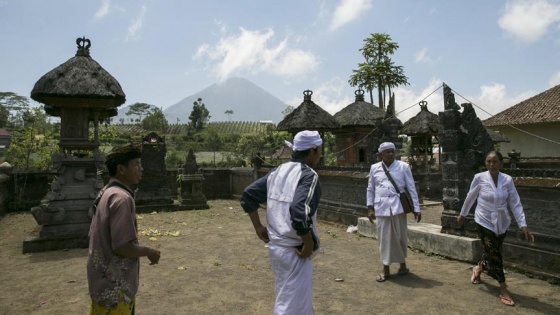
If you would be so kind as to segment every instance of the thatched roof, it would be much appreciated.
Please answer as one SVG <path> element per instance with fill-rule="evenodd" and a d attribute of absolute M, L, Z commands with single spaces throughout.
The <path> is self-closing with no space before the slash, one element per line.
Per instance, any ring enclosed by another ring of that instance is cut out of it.
<path fill-rule="evenodd" d="M 31 98 L 38 102 L 45 104 L 45 108 L 48 114 L 49 110 L 55 112 L 61 101 L 66 99 L 79 100 L 81 107 L 103 107 L 107 108 L 111 107 L 115 108 L 121 105 L 125 102 L 125 95 L 118 81 L 94 60 L 89 55 L 90 40 L 86 39 L 82 39 L 78 38 L 78 51 L 75 56 L 42 76 L 35 84 L 31 94 Z M 85 104 L 91 104 L 91 106 L 83 105 Z"/>
<path fill-rule="evenodd" d="M 384 118 L 386 112 L 380 108 L 375 106 L 371 103 L 364 101 L 364 90 L 357 90 L 355 93 L 355 102 L 350 104 L 334 115 L 335 120 L 339 124 L 341 128 L 349 126 L 377 126 L 379 120 Z"/>
<path fill-rule="evenodd" d="M 280 148 L 274 153 L 272 155 L 272 159 L 291 159 L 291 158 L 293 151 L 291 148 L 285 145 Z"/>
<path fill-rule="evenodd" d="M 560 84 L 539 94 L 513 106 L 483 121 L 483 124 L 488 127 L 514 125 L 548 123 L 560 123 Z"/>
<path fill-rule="evenodd" d="M 311 100 L 312 91 L 306 90 L 304 93 L 304 101 L 281 121 L 277 126 L 277 130 L 282 131 L 287 131 L 293 133 L 303 130 L 308 130 L 327 131 L 339 128 L 339 126 L 334 117 Z"/>
<path fill-rule="evenodd" d="M 403 127 L 400 131 L 400 133 L 408 135 L 417 135 L 421 134 L 430 135 L 435 135 L 443 128 L 440 122 L 438 115 L 433 113 L 428 110 L 426 101 L 420 103 L 421 110 L 418 114 L 407 121 L 403 125 Z"/>

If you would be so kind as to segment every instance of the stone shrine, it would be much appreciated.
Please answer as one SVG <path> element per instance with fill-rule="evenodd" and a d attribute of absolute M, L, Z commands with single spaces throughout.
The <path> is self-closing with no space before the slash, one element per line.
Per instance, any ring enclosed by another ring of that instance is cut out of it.
<path fill-rule="evenodd" d="M 142 178 L 137 187 L 135 195 L 135 200 L 138 213 L 162 210 L 173 205 L 173 197 L 167 181 L 167 172 L 165 164 L 165 157 L 167 152 L 165 138 L 160 136 L 156 132 L 152 132 L 142 138 Z"/>
<path fill-rule="evenodd" d="M 88 246 L 88 235 L 91 219 L 88 215 L 88 211 L 99 190 L 105 185 L 101 176 L 105 159 L 99 151 L 98 128 L 100 122 L 118 114 L 116 108 L 125 102 L 125 95 L 117 80 L 91 58 L 89 51 L 91 44 L 90 40 L 85 38 L 77 38 L 78 49 L 75 56 L 46 74 L 37 81 L 31 93 L 31 99 L 43 104 L 47 114 L 60 117 L 61 125 L 59 147 L 61 152 L 52 155 L 52 164 L 57 176 L 51 184 L 50 189 L 39 206 L 31 208 L 31 212 L 41 228 L 38 235 L 24 241 L 23 246 L 24 253 Z M 92 122 L 94 127 L 94 137 L 90 139 L 89 128 Z"/>
<path fill-rule="evenodd" d="M 199 209 L 208 209 L 209 207 L 205 196 L 202 191 L 202 186 L 205 179 L 199 171 L 193 149 L 190 148 L 187 155 L 185 164 L 183 166 L 179 171 L 180 187 L 180 193 L 179 198 L 182 209 L 190 210 Z"/>

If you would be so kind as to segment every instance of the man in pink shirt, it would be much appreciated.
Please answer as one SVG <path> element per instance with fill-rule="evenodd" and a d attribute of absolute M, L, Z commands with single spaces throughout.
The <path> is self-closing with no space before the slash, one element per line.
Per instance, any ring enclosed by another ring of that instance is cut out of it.
<path fill-rule="evenodd" d="M 91 314 L 134 314 L 135 297 L 138 291 L 139 269 L 139 257 L 147 256 L 152 264 L 157 264 L 161 253 L 155 249 L 139 245 L 137 237 L 137 224 L 134 198 L 134 194 L 130 187 L 140 181 L 142 173 L 140 148 L 133 145 L 127 145 L 122 147 L 113 149 L 107 156 L 106 165 L 111 178 L 108 184 L 100 191 L 92 209 L 93 215 L 89 233 L 90 238 L 87 267 L 87 272 L 89 291 L 92 301 Z"/>

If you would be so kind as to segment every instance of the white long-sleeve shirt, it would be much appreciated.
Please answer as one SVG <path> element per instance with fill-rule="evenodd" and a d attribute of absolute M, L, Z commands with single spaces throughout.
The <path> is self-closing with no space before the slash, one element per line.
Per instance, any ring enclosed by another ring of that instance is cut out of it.
<path fill-rule="evenodd" d="M 400 200 L 395 188 L 389 180 L 384 171 L 382 165 L 383 161 L 371 165 L 368 181 L 367 194 L 367 206 L 374 206 L 376 216 L 390 216 L 392 211 L 393 215 L 404 213 Z M 408 191 L 413 202 L 414 206 L 414 212 L 420 213 L 419 201 L 410 167 L 407 163 L 397 160 L 395 160 L 387 169 L 396 184 L 401 192 Z"/>
<path fill-rule="evenodd" d="M 497 185 L 495 185 L 490 173 L 487 171 L 475 175 L 461 210 L 460 215 L 465 217 L 473 205 L 476 200 L 477 202 L 474 216 L 477 223 L 499 235 L 504 233 L 511 224 L 510 216 L 507 210 L 508 206 L 512 212 L 520 228 L 527 226 L 523 209 L 516 189 L 511 176 L 500 172 L 498 175 Z"/>

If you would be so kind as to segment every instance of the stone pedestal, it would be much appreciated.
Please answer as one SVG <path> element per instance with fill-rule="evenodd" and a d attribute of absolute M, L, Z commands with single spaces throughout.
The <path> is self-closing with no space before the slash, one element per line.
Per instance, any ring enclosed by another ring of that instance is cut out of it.
<path fill-rule="evenodd" d="M 32 208 L 31 212 L 37 222 L 41 227 L 38 235 L 29 238 L 23 242 L 23 253 L 44 251 L 76 247 L 87 247 L 89 228 L 91 220 L 88 213 L 89 209 L 99 190 L 104 186 L 103 179 L 98 173 L 104 161 L 104 157 L 98 153 L 92 158 L 63 157 L 60 153 L 53 155 L 53 166 L 57 172 L 57 176 L 52 183 L 49 191 L 42 201 L 40 205 Z"/>
<path fill-rule="evenodd" d="M 202 186 L 204 179 L 203 174 L 188 174 L 182 176 L 181 185 L 180 201 L 182 209 L 190 210 L 197 209 L 209 209 L 206 198 L 202 192 Z"/>

